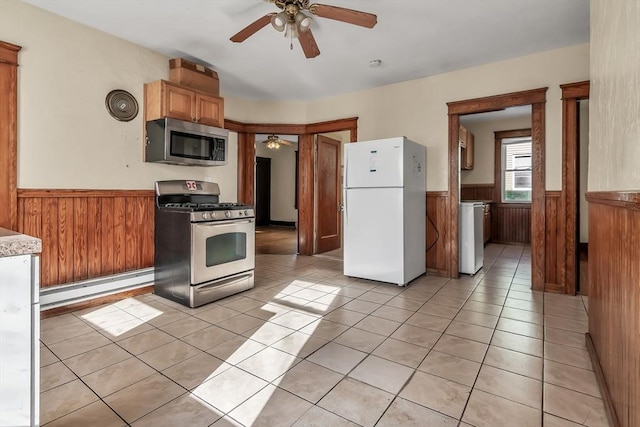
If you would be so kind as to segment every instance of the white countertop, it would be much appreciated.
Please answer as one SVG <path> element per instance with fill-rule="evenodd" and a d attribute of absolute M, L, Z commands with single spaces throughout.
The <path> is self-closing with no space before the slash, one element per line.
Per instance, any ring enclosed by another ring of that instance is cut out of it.
<path fill-rule="evenodd" d="M 42 252 L 42 246 L 41 239 L 22 234 L 20 233 L 2 228 L 0 228 L 0 257 L 5 257 L 29 254 L 38 253 Z"/>

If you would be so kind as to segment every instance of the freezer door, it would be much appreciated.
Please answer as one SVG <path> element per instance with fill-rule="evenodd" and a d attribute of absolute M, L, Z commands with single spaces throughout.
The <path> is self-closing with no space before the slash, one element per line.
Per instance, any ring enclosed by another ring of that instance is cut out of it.
<path fill-rule="evenodd" d="M 403 193 L 401 188 L 380 188 L 376 189 L 351 189 L 345 190 L 344 233 L 344 275 L 398 284 L 404 284 L 403 257 L 403 224 L 402 219 Z"/>
<path fill-rule="evenodd" d="M 345 171 L 344 188 L 351 188 L 403 187 L 403 155 L 404 137 L 393 138 L 360 142 L 352 144 L 345 144 Z"/>

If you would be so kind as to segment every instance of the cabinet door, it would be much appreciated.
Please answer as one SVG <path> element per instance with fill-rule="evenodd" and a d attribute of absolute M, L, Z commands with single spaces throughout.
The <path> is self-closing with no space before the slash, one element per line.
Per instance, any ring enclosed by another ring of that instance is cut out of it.
<path fill-rule="evenodd" d="M 197 118 L 194 112 L 195 98 L 195 94 L 193 91 L 179 87 L 165 84 L 164 103 L 165 110 L 163 116 L 166 117 L 189 121 L 193 121 Z"/>
<path fill-rule="evenodd" d="M 488 203 L 486 206 L 485 204 L 484 219 L 484 243 L 487 243 L 491 238 L 491 217 L 490 206 Z"/>
<path fill-rule="evenodd" d="M 465 148 L 467 147 L 467 140 L 468 132 L 466 128 L 460 125 L 459 130 L 459 143 L 460 147 Z"/>
<path fill-rule="evenodd" d="M 474 134 L 470 132 L 467 132 L 466 148 L 465 152 L 464 169 L 468 170 L 472 170 L 474 167 Z"/>
<path fill-rule="evenodd" d="M 223 99 L 213 96 L 209 96 L 202 94 L 195 94 L 196 110 L 196 121 L 202 124 L 221 127 L 223 126 L 223 119 L 222 115 L 223 107 Z"/>

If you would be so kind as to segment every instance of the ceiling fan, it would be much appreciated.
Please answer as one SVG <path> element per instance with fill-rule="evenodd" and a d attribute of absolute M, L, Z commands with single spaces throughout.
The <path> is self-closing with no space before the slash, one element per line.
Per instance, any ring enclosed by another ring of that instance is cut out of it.
<path fill-rule="evenodd" d="M 296 147 L 294 142 L 282 139 L 277 136 L 271 133 L 263 143 L 265 144 L 267 148 L 272 149 L 279 149 L 281 145 Z"/>
<path fill-rule="evenodd" d="M 303 51 L 307 58 L 315 58 L 320 52 L 310 28 L 313 15 L 373 29 L 377 22 L 377 16 L 369 13 L 340 7 L 320 4 L 310 4 L 310 0 L 263 0 L 269 3 L 273 3 L 282 11 L 278 13 L 270 13 L 258 19 L 241 30 L 229 39 L 239 44 L 270 23 L 278 32 L 285 32 L 285 36 L 291 40 L 291 49 L 293 49 L 292 38 L 298 38 Z"/>

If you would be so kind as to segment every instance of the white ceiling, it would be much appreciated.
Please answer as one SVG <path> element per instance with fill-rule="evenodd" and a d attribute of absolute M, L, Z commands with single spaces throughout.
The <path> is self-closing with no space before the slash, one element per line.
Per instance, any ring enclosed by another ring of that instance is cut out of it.
<path fill-rule="evenodd" d="M 531 116 L 531 105 L 523 105 L 525 106 L 512 107 L 502 110 L 480 113 L 464 115 L 460 117 L 460 123 L 464 126 L 483 122 L 496 121 L 525 118 Z"/>
<path fill-rule="evenodd" d="M 306 60 L 296 39 L 291 52 L 289 41 L 269 25 L 238 45 L 228 39 L 238 31 L 265 14 L 279 10 L 275 5 L 257 0 L 25 0 L 32 4 L 172 57 L 181 57 L 209 65 L 219 73 L 223 95 L 257 99 L 284 100 L 307 100 L 414 79 L 589 41 L 589 1 L 580 0 L 320 0 L 320 3 L 370 12 L 378 15 L 378 23 L 372 30 L 323 18 L 315 18 L 311 28 L 322 55 Z M 382 59 L 382 66 L 373 69 L 367 64 L 374 59 Z"/>

